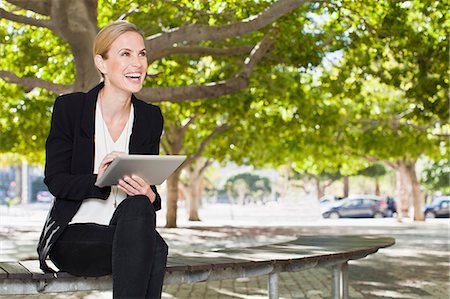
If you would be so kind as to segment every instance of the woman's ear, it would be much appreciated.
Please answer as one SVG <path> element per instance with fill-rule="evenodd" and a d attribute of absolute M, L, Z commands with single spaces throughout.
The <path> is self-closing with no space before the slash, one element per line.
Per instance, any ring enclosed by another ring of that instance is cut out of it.
<path fill-rule="evenodd" d="M 97 68 L 100 72 L 102 74 L 106 74 L 106 69 L 103 57 L 101 55 L 97 54 L 96 56 L 95 54 L 95 60 L 94 58 L 95 64 Z"/>

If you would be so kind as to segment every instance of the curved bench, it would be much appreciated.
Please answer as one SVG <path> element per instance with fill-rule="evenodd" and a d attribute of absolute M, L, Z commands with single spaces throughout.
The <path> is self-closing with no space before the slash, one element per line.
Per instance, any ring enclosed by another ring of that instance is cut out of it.
<path fill-rule="evenodd" d="M 180 255 L 169 255 L 164 284 L 187 284 L 211 280 L 221 280 L 268 275 L 268 299 L 279 298 L 278 291 L 278 273 L 287 272 L 295 272 L 318 267 L 332 266 L 332 298 L 348 298 L 348 261 L 363 258 L 376 252 L 381 248 L 392 246 L 395 242 L 394 238 L 379 236 L 343 236 L 321 235 L 319 236 L 301 236 L 294 240 L 287 242 L 259 246 L 218 250 L 205 252 L 193 252 Z M 111 276 L 106 276 L 94 278 L 76 277 L 67 273 L 45 274 L 38 268 L 38 261 L 0 262 L 0 294 L 35 294 L 44 293 L 111 289 L 112 284 Z"/>

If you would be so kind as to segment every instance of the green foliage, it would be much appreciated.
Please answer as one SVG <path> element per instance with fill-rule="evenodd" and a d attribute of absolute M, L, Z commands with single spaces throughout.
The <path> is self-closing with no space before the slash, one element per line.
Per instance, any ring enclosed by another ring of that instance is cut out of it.
<path fill-rule="evenodd" d="M 270 180 L 266 177 L 261 176 L 249 173 L 242 173 L 229 178 L 226 182 L 225 185 L 227 189 L 233 197 L 237 197 L 239 193 L 243 192 L 245 195 L 245 197 L 253 197 L 261 199 L 271 193 L 271 185 Z"/>
<path fill-rule="evenodd" d="M 448 61 L 448 45 L 447 34 L 450 24 L 448 16 L 449 12 L 441 1 L 411 1 L 405 2 L 387 1 L 360 2 L 346 2 L 339 10 L 339 14 L 335 15 L 336 21 L 344 19 L 351 22 L 344 26 L 349 28 L 344 36 L 349 46 L 342 51 L 342 59 L 328 70 L 324 69 L 321 86 L 322 94 L 332 94 L 331 100 L 339 102 L 341 115 L 345 125 L 336 127 L 341 137 L 340 143 L 346 147 L 344 151 L 355 156 L 375 158 L 381 160 L 394 160 L 406 157 L 415 159 L 423 155 L 433 156 L 440 152 L 441 134 L 448 134 L 448 101 L 444 90 L 448 90 L 448 79 L 445 75 L 449 68 Z"/>
<path fill-rule="evenodd" d="M 0 22 L 0 54 L 2 58 L 0 62 L 0 69 L 12 71 L 19 76 L 44 79 L 57 83 L 71 84 L 74 79 L 74 72 L 73 59 L 68 45 L 59 38 L 50 30 L 11 22 L 3 18 Z M 39 89 L 27 90 L 19 85 L 9 84 L 0 79 L 0 93 L 2 100 L 0 107 L 0 153 L 17 153 L 23 156 L 31 163 L 42 163 L 44 159 L 44 148 L 50 122 L 52 107 L 55 95 L 45 90 Z M 27 16 L 36 17 L 34 13 L 26 12 Z M 17 10 L 15 14 L 25 14 L 25 11 Z"/>
<path fill-rule="evenodd" d="M 215 129 L 226 123 L 230 128 L 211 140 L 203 155 L 224 163 L 228 161 L 260 167 L 265 166 L 294 165 L 296 170 L 315 175 L 326 173 L 354 174 L 366 166 L 368 157 L 383 160 L 393 160 L 409 157 L 414 159 L 424 155 L 438 159 L 447 143 L 442 137 L 449 133 L 448 82 L 450 18 L 447 1 L 376 1 L 332 1 L 307 3 L 260 31 L 215 43 L 206 40 L 197 45 L 224 49 L 245 45 L 254 46 L 269 29 L 276 41 L 272 50 L 257 66 L 250 78 L 249 87 L 239 92 L 216 99 L 178 103 L 160 103 L 166 122 L 165 138 L 174 138 L 172 128 L 179 128 L 194 118 L 184 137 L 181 153 L 192 154 Z M 188 24 L 223 25 L 255 15 L 276 1 L 192 1 L 98 0 L 98 27 L 125 15 L 149 36 Z M 12 71 L 21 76 L 46 79 L 55 83 L 73 84 L 75 72 L 72 53 L 67 43 L 49 30 L 2 20 L 0 28 L 0 69 Z M 29 90 L 0 81 L 0 93 L 2 97 L 0 124 L 0 152 L 27 153 L 30 160 L 42 161 L 44 145 L 55 95 L 39 89 Z M 232 78 L 242 67 L 242 62 L 247 55 L 210 56 L 177 54 L 167 56 L 151 63 L 149 73 L 160 75 L 146 80 L 145 87 L 192 86 Z M 33 17 L 37 14 L 16 9 L 14 13 Z M 0 7 L 11 8 L 5 1 Z"/>
<path fill-rule="evenodd" d="M 53 96 L 44 90 L 34 90 L 30 93 L 24 94 L 23 89 L 13 85 L 6 84 L 0 80 L 0 93 L 10 95 L 2 101 L 0 108 L 1 112 L 0 123 L 0 153 L 17 153 L 22 155 L 31 163 L 42 163 L 44 160 L 44 151 L 46 138 L 50 127 L 51 111 L 51 107 L 53 103 Z"/>
<path fill-rule="evenodd" d="M 0 40 L 3 40 L 0 44 L 0 54 L 3 58 L 0 62 L 0 69 L 12 71 L 20 77 L 34 77 L 49 80 L 56 83 L 72 84 L 74 79 L 74 70 L 73 59 L 69 46 L 50 30 L 16 23 L 1 19 L 0 22 Z M 28 12 L 30 17 L 34 17 L 37 15 Z"/>
<path fill-rule="evenodd" d="M 386 169 L 383 165 L 379 164 L 373 164 L 361 170 L 356 174 L 369 177 L 373 177 L 375 178 L 380 177 L 386 174 L 387 173 Z"/>
<path fill-rule="evenodd" d="M 440 192 L 443 194 L 450 194 L 450 163 L 449 159 L 444 159 L 436 161 L 432 160 L 427 161 L 422 173 L 421 183 L 428 191 L 435 192 Z"/>

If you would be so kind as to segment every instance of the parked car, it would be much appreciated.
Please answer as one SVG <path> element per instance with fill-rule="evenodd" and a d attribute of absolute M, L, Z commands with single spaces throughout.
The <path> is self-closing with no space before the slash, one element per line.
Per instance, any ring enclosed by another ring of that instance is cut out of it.
<path fill-rule="evenodd" d="M 333 195 L 325 195 L 319 199 L 319 203 L 322 205 L 330 205 L 335 203 L 343 199 L 343 197 L 341 197 Z"/>
<path fill-rule="evenodd" d="M 344 197 L 340 197 L 333 195 L 325 195 L 319 199 L 320 208 L 321 212 L 323 212 L 327 210 L 331 207 L 336 205 L 340 203 L 343 198 Z"/>
<path fill-rule="evenodd" d="M 54 198 L 54 196 L 48 191 L 38 191 L 36 197 L 36 201 L 39 202 L 43 202 L 47 203 L 48 202 L 52 202 Z"/>
<path fill-rule="evenodd" d="M 385 200 L 381 197 L 372 196 L 354 196 L 345 198 L 339 202 L 339 203 L 328 208 L 321 213 L 324 218 L 330 218 L 334 219 L 341 218 L 381 218 L 390 216 L 390 213 L 388 209 L 388 205 Z"/>
<path fill-rule="evenodd" d="M 449 218 L 450 216 L 450 196 L 442 196 L 435 198 L 431 204 L 426 206 L 424 210 L 424 214 L 425 218 Z"/>

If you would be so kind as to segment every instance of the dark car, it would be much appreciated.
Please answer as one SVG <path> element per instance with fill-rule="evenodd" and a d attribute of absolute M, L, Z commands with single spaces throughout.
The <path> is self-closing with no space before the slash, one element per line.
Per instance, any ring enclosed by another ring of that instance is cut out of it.
<path fill-rule="evenodd" d="M 335 219 L 340 218 L 381 218 L 390 216 L 390 213 L 388 209 L 388 204 L 382 198 L 374 197 L 357 196 L 353 197 L 346 198 L 341 201 L 337 204 L 328 208 L 321 213 L 324 218 L 331 218 Z"/>
<path fill-rule="evenodd" d="M 442 196 L 435 198 L 431 204 L 426 206 L 424 210 L 424 214 L 425 218 L 449 218 L 450 216 L 450 196 Z"/>

